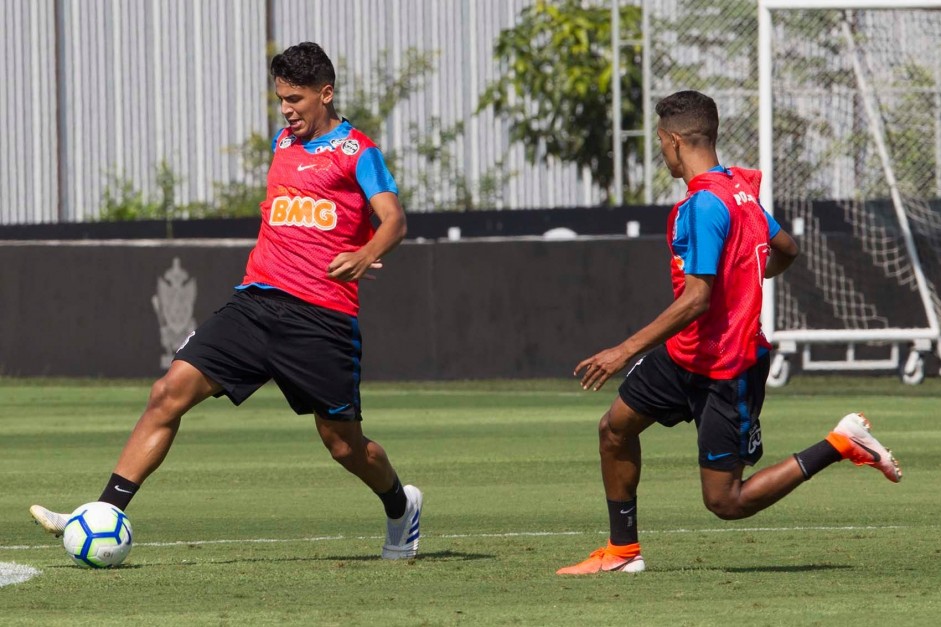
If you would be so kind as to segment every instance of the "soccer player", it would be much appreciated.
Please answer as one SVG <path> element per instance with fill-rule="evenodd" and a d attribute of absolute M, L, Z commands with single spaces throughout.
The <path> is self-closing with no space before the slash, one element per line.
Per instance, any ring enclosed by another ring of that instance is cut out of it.
<path fill-rule="evenodd" d="M 673 178 L 682 178 L 688 186 L 687 197 L 675 205 L 667 220 L 674 301 L 648 325 L 621 343 L 581 361 L 574 371 L 584 389 L 597 390 L 636 356 L 647 352 L 632 366 L 599 426 L 602 477 L 609 513 L 610 533 L 607 545 L 591 553 L 585 561 L 557 570 L 561 575 L 582 575 L 602 571 L 639 572 L 645 569 L 637 532 L 637 492 L 641 468 L 640 434 L 656 422 L 667 427 L 694 420 L 697 429 L 701 486 L 705 506 L 721 519 L 742 519 L 767 508 L 826 467 L 843 459 L 878 468 L 890 481 L 898 482 L 902 475 L 894 456 L 871 435 L 869 422 L 859 413 L 847 414 L 822 441 L 743 480 L 743 468 L 757 463 L 763 452 L 759 415 L 763 402 L 771 348 L 759 329 L 763 279 L 783 273 L 798 255 L 797 244 L 757 202 L 761 172 L 721 166 L 715 153 L 719 121 L 715 101 L 696 91 L 680 91 L 661 100 L 656 107 L 661 152 Z"/>
<path fill-rule="evenodd" d="M 378 494 L 388 520 L 383 559 L 413 558 L 418 550 L 422 494 L 415 486 L 402 485 L 382 446 L 364 436 L 361 426 L 360 377 L 361 338 L 358 323 L 358 281 L 406 236 L 406 218 L 398 200 L 396 184 L 374 142 L 339 116 L 334 107 L 335 69 L 320 45 L 307 42 L 290 47 L 272 59 L 270 69 L 281 112 L 288 125 L 275 136 L 258 240 L 249 257 L 244 278 L 228 302 L 197 329 L 179 349 L 167 373 L 153 385 L 145 411 L 137 423 L 100 498 L 124 511 L 143 482 L 164 460 L 186 411 L 211 396 L 226 396 L 237 406 L 268 381 L 274 380 L 296 414 L 313 414 L 317 432 L 334 459 Z M 61 535 L 68 517 L 35 504 L 29 512 L 47 531 Z M 370 218 L 374 212 L 381 224 L 374 230 Z"/>

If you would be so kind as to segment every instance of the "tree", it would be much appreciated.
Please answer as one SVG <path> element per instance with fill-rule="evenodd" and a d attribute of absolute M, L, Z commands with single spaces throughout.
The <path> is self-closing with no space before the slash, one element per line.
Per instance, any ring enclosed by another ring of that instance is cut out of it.
<path fill-rule="evenodd" d="M 580 0 L 539 1 L 521 11 L 517 25 L 501 32 L 494 47 L 494 55 L 504 68 L 503 75 L 487 87 L 481 98 L 478 111 L 492 106 L 496 114 L 509 121 L 511 139 L 523 144 L 528 161 L 535 164 L 553 158 L 587 169 L 609 199 L 613 178 L 611 11 L 607 6 L 583 7 Z M 640 129 L 643 117 L 641 58 L 640 45 L 621 46 L 621 129 Z M 641 8 L 632 6 L 620 7 L 621 42 L 640 39 Z M 626 147 L 636 154 L 640 148 L 635 140 Z M 628 185 L 628 196 L 637 196 L 637 189 Z"/>

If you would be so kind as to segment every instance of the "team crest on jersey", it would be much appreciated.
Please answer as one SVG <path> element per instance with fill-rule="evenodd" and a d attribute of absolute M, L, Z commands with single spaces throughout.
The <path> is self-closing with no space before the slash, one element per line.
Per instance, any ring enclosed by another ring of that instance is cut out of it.
<path fill-rule="evenodd" d="M 351 156 L 357 153 L 360 147 L 360 145 L 358 141 L 354 139 L 349 139 L 344 141 L 341 147 L 342 152 L 347 155 Z"/>
<path fill-rule="evenodd" d="M 279 148 L 284 149 L 288 148 L 293 144 L 296 139 L 295 135 L 292 134 L 280 140 L 279 144 Z"/>
<path fill-rule="evenodd" d="M 329 145 L 321 145 L 314 149 L 314 154 L 318 154 L 324 152 L 330 151 L 330 152 L 334 151 L 339 147 L 344 144 L 346 140 L 336 138 L 329 141 Z M 352 153 L 346 153 L 349 154 L 354 154 Z"/>

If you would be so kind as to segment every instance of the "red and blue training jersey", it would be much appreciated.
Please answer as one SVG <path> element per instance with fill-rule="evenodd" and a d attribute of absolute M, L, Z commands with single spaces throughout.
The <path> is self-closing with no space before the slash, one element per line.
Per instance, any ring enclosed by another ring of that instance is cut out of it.
<path fill-rule="evenodd" d="M 668 244 L 672 254 L 671 273 L 674 297 L 678 298 L 685 288 L 685 274 L 714 276 L 708 310 L 666 342 L 667 351 L 673 360 L 686 370 L 715 379 L 733 379 L 753 365 L 759 356 L 771 348 L 760 329 L 763 284 L 771 240 L 780 230 L 780 225 L 757 203 L 761 174 L 758 170 L 716 167 L 693 178 L 688 185 L 687 197 L 673 207 L 668 220 Z"/>
<path fill-rule="evenodd" d="M 272 143 L 274 155 L 267 179 L 267 197 L 261 204 L 261 224 L 257 243 L 250 255 L 241 288 L 251 285 L 282 290 L 307 302 L 354 316 L 358 313 L 358 283 L 333 280 L 327 276 L 327 266 L 339 253 L 358 249 L 368 242 L 373 232 L 369 199 L 380 192 L 399 192 L 379 150 L 370 138 L 344 120 L 340 125 L 325 135 L 301 143 L 286 127 L 276 135 Z"/>

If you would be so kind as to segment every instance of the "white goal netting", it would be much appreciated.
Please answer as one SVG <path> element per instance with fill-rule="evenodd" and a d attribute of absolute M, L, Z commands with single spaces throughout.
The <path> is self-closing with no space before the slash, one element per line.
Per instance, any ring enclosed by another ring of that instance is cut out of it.
<path fill-rule="evenodd" d="M 901 339 L 937 336 L 938 290 L 941 280 L 941 120 L 941 11 L 921 9 L 783 9 L 770 11 L 771 111 L 774 212 L 800 237 L 802 260 L 776 284 L 773 326 L 778 336 L 799 339 Z"/>

